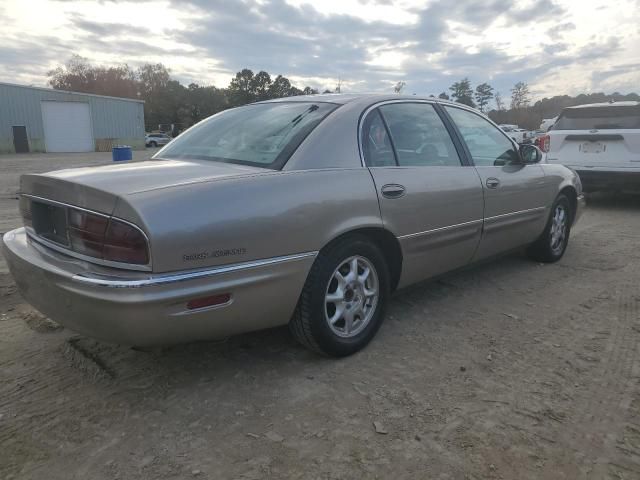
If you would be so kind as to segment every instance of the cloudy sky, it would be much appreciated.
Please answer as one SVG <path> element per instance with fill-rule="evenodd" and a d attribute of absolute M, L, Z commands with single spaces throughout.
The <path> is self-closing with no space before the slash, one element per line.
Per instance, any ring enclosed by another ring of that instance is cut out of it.
<path fill-rule="evenodd" d="M 640 92 L 640 0 L 286 0 L 249 0 L 87 1 L 3 0 L 0 4 L 0 81 L 45 86 L 47 71 L 65 62 L 74 52 L 102 64 L 126 63 L 135 67 L 146 62 L 163 62 L 180 81 L 225 87 L 235 72 L 244 67 L 287 76 L 299 87 L 334 88 L 340 78 L 345 92 L 390 91 L 396 82 L 406 81 L 405 93 L 438 94 L 459 78 L 468 76 L 474 85 L 487 81 L 506 96 L 514 83 L 521 80 L 528 82 L 535 97 L 598 91 Z"/>

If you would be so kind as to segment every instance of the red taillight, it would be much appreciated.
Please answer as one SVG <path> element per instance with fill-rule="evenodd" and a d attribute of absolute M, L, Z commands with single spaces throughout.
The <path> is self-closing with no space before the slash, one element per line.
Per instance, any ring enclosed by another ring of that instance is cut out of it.
<path fill-rule="evenodd" d="M 539 138 L 539 147 L 542 151 L 546 153 L 549 152 L 550 144 L 550 137 L 549 135 L 545 135 Z"/>
<path fill-rule="evenodd" d="M 141 231 L 129 224 L 113 219 L 111 219 L 107 228 L 104 240 L 104 245 L 103 258 L 106 260 L 126 263 L 141 264 L 147 264 L 149 260 L 147 241 L 144 235 Z"/>
<path fill-rule="evenodd" d="M 104 237 L 109 222 L 109 218 L 74 209 L 68 209 L 68 234 L 72 250 L 78 253 L 95 257 L 101 258 L 103 251 Z"/>
<path fill-rule="evenodd" d="M 130 224 L 111 218 L 75 209 L 68 208 L 68 233 L 72 250 L 78 253 L 114 262 L 147 265 L 149 261 L 148 247 L 146 238 L 140 230 Z"/>

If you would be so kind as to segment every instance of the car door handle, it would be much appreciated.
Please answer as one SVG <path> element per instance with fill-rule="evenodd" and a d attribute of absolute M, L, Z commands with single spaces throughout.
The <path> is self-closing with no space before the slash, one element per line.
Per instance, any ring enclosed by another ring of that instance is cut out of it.
<path fill-rule="evenodd" d="M 500 183 L 499 179 L 498 179 L 494 177 L 491 177 L 487 179 L 485 183 L 488 188 L 495 189 L 499 187 Z"/>
<path fill-rule="evenodd" d="M 381 192 L 384 197 L 392 199 L 397 198 L 403 197 L 406 191 L 404 186 L 397 184 L 387 184 L 381 187 Z"/>

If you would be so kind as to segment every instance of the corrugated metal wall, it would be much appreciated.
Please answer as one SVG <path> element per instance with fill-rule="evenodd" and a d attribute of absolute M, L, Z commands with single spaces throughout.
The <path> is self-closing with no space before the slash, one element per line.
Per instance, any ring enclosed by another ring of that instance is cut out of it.
<path fill-rule="evenodd" d="M 145 135 L 143 102 L 139 101 L 72 93 L 49 89 L 34 88 L 0 83 L 0 153 L 14 152 L 12 125 L 25 125 L 31 151 L 44 152 L 45 146 L 41 105 L 41 101 L 64 101 L 89 103 L 92 118 L 93 132 L 97 150 L 110 150 L 112 144 L 125 144 L 137 148 L 144 148 L 144 135 Z"/>

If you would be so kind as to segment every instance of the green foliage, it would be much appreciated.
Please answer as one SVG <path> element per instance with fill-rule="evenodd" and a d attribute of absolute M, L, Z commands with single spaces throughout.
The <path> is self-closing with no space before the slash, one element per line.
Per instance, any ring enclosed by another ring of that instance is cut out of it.
<path fill-rule="evenodd" d="M 515 84 L 513 89 L 511 89 L 512 95 L 511 104 L 511 108 L 514 109 L 523 108 L 528 106 L 530 102 L 530 92 L 527 83 L 520 81 Z"/>
<path fill-rule="evenodd" d="M 475 108 L 475 105 L 473 101 L 473 91 L 470 82 L 468 78 L 465 78 L 455 83 L 448 89 L 452 92 L 451 96 L 453 100 L 459 103 L 467 105 Z"/>
<path fill-rule="evenodd" d="M 88 59 L 74 54 L 69 61 L 64 65 L 48 72 L 49 84 L 55 89 L 129 98 L 137 98 L 139 89 L 135 72 L 126 64 L 108 67 L 90 65 Z"/>
<path fill-rule="evenodd" d="M 439 99 L 447 100 L 451 100 L 450 99 L 449 95 L 445 92 L 441 92 L 438 96 Z"/>
<path fill-rule="evenodd" d="M 502 100 L 502 96 L 500 92 L 496 92 L 494 96 L 494 98 L 496 105 L 496 110 L 500 111 L 505 110 L 504 101 Z"/>
<path fill-rule="evenodd" d="M 485 112 L 485 110 L 490 101 L 494 97 L 493 88 L 489 84 L 485 82 L 477 86 L 475 90 L 475 99 L 479 108 L 481 112 Z"/>
<path fill-rule="evenodd" d="M 159 125 L 177 125 L 178 132 L 207 117 L 228 108 L 244 105 L 252 102 L 297 95 L 309 95 L 318 94 L 317 90 L 307 86 L 302 90 L 292 85 L 286 77 L 279 75 L 273 80 L 268 72 L 261 71 L 254 75 L 251 69 L 243 69 L 237 73 L 226 89 L 220 89 L 213 86 L 201 86 L 193 82 L 186 87 L 176 80 L 171 78 L 171 71 L 161 64 L 146 64 L 134 71 L 126 65 L 104 67 L 92 65 L 86 58 L 75 55 L 64 65 L 48 72 L 49 84 L 55 89 L 121 97 L 141 99 L 145 101 L 145 122 L 149 130 L 157 129 Z"/>

